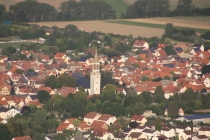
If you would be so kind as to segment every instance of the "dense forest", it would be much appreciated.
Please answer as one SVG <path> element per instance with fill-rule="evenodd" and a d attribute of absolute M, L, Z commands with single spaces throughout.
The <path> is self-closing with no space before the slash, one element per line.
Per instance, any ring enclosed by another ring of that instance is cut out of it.
<path fill-rule="evenodd" d="M 195 7 L 192 3 L 192 0 L 179 0 L 176 8 L 173 12 L 169 9 L 170 5 L 169 0 L 139 0 L 137 1 L 128 7 L 126 13 L 125 18 L 137 18 L 142 17 L 140 18 L 150 17 L 154 17 L 173 16 L 199 16 L 197 15 L 209 16 L 210 14 L 210 8 L 199 8 Z"/>
<path fill-rule="evenodd" d="M 81 2 L 77 2 L 74 0 L 63 2 L 60 5 L 59 9 L 56 9 L 55 7 L 45 3 L 40 3 L 36 1 L 31 0 L 27 1 L 20 2 L 10 6 L 9 11 L 6 11 L 5 5 L 0 4 L 0 18 L 3 22 L 3 20 L 8 20 L 22 22 L 28 22 L 51 21 L 59 21 L 88 20 L 111 19 L 117 18 L 116 11 L 112 9 L 111 5 L 104 1 L 90 0 L 82 0 Z M 198 8 L 193 5 L 191 0 L 179 0 L 176 9 L 172 11 L 170 9 L 170 4 L 169 0 L 139 0 L 127 7 L 126 13 L 121 13 L 121 18 L 135 18 L 144 17 L 142 18 L 151 17 L 176 16 L 196 16 L 200 15 L 209 16 L 210 14 L 210 8 Z"/>
<path fill-rule="evenodd" d="M 5 5 L 0 5 L 0 19 L 16 21 L 21 22 L 35 22 L 44 21 L 65 20 L 83 20 L 104 19 L 111 19 L 116 18 L 116 13 L 112 8 L 110 5 L 103 1 L 85 1 L 77 2 L 73 1 L 61 2 L 59 10 L 56 10 L 55 7 L 45 3 L 40 3 L 36 1 L 23 1 L 11 6 L 10 5 L 9 11 L 6 11 L 6 9 Z"/>

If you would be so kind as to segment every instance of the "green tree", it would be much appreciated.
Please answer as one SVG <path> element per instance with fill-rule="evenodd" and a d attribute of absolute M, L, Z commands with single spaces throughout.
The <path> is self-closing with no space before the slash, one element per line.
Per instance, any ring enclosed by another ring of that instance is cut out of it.
<path fill-rule="evenodd" d="M 150 80 L 148 77 L 143 75 L 141 78 L 141 80 L 142 82 Z"/>
<path fill-rule="evenodd" d="M 204 44 L 204 49 L 205 51 L 210 50 L 210 42 L 207 42 L 207 40 Z"/>
<path fill-rule="evenodd" d="M 109 84 L 105 85 L 105 86 L 103 90 L 103 100 L 107 100 L 113 102 L 116 100 L 116 94 L 115 96 L 116 88 L 118 88 L 114 85 L 112 84 Z"/>
<path fill-rule="evenodd" d="M 167 23 L 165 28 L 165 32 L 164 33 L 163 38 L 167 37 L 171 38 L 173 34 L 174 27 L 172 23 Z"/>
<path fill-rule="evenodd" d="M 77 91 L 75 94 L 77 100 L 81 102 L 86 102 L 87 96 L 86 98 L 86 93 L 83 91 Z"/>
<path fill-rule="evenodd" d="M 139 115 L 143 114 L 144 110 L 145 112 L 145 107 L 143 103 L 141 102 L 137 104 L 133 107 L 132 112 L 132 114 L 136 114 Z"/>
<path fill-rule="evenodd" d="M 114 81 L 112 72 L 102 71 L 101 72 L 101 88 L 102 88 L 107 84 L 115 84 L 115 81 Z"/>
<path fill-rule="evenodd" d="M 41 125 L 45 123 L 47 119 L 47 112 L 42 110 L 37 110 L 34 117 L 34 122 L 38 124 L 39 125 Z"/>
<path fill-rule="evenodd" d="M 70 100 L 66 102 L 67 111 L 71 113 L 72 117 L 83 117 L 86 113 L 86 108 L 84 104 L 79 101 L 75 100 Z"/>
<path fill-rule="evenodd" d="M 45 86 L 51 87 L 52 89 L 57 88 L 57 78 L 53 75 L 49 76 L 47 76 L 45 82 Z"/>
<path fill-rule="evenodd" d="M 47 91 L 43 90 L 39 90 L 37 94 L 37 96 L 38 100 L 42 103 L 44 103 L 52 97 L 50 95 Z"/>
<path fill-rule="evenodd" d="M 4 13 L 5 11 L 6 13 L 6 6 L 2 4 L 0 4 L 0 17 L 1 19 Z"/>
<path fill-rule="evenodd" d="M 65 134 L 61 133 L 58 133 L 58 134 L 51 136 L 56 140 L 67 140 Z"/>
<path fill-rule="evenodd" d="M 52 100 L 47 100 L 45 104 L 45 107 L 47 111 L 52 111 L 53 105 L 53 104 Z"/>
<path fill-rule="evenodd" d="M 193 5 L 192 4 L 192 0 L 179 0 L 178 3 L 177 7 L 176 7 L 175 11 L 178 16 L 188 16 L 192 14 Z"/>
<path fill-rule="evenodd" d="M 8 129 L 7 125 L 5 124 L 0 124 L 0 139 L 3 140 L 11 140 L 12 139 L 12 135 Z"/>
<path fill-rule="evenodd" d="M 67 48 L 67 46 L 62 42 L 57 42 L 56 45 L 59 49 L 60 52 L 65 52 Z"/>
<path fill-rule="evenodd" d="M 31 73 L 35 72 L 35 70 L 31 68 L 29 68 L 27 72 L 31 72 Z"/>
<path fill-rule="evenodd" d="M 162 128 L 161 121 L 159 117 L 156 119 L 155 131 L 156 130 L 160 131 Z"/>
<path fill-rule="evenodd" d="M 156 89 L 154 93 L 154 100 L 156 103 L 160 103 L 165 102 L 164 92 L 161 86 L 157 86 L 159 87 L 156 87 Z"/>
<path fill-rule="evenodd" d="M 77 83 L 76 85 L 76 79 L 72 77 L 68 74 L 66 73 L 62 73 L 64 74 L 61 74 L 57 80 L 57 87 L 60 88 L 63 86 L 76 87 Z"/>
<path fill-rule="evenodd" d="M 96 105 L 94 103 L 90 102 L 89 101 L 86 107 L 87 112 L 93 112 L 97 111 Z"/>
<path fill-rule="evenodd" d="M 11 70 L 12 68 L 12 66 L 10 62 L 7 62 L 5 67 L 7 71 L 8 70 Z"/>
<path fill-rule="evenodd" d="M 164 49 L 167 54 L 167 55 L 171 55 L 176 54 L 176 50 L 175 52 L 174 47 L 173 45 L 168 45 L 170 46 L 166 46 Z"/>
<path fill-rule="evenodd" d="M 14 73 L 17 74 L 23 74 L 22 70 L 21 69 L 17 69 Z"/>
<path fill-rule="evenodd" d="M 177 118 L 178 116 L 178 109 L 179 111 L 178 104 L 175 102 L 170 102 L 169 105 L 168 112 L 168 116 L 172 118 Z"/>
<path fill-rule="evenodd" d="M 205 39 L 210 40 L 210 31 L 209 31 L 205 32 L 205 33 L 200 36 Z"/>

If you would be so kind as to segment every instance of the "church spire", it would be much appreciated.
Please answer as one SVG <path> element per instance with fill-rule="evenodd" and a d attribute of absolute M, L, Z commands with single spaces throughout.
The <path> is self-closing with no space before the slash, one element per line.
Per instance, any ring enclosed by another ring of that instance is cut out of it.
<path fill-rule="evenodd" d="M 97 47 L 95 51 L 94 61 L 98 61 L 98 58 Z"/>

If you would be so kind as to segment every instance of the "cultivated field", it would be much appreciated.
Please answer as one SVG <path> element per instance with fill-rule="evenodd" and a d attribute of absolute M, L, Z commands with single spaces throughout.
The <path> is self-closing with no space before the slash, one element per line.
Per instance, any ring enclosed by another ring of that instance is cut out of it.
<path fill-rule="evenodd" d="M 88 32 L 95 31 L 100 31 L 106 33 L 111 33 L 124 35 L 128 35 L 132 34 L 135 37 L 142 36 L 146 37 L 150 37 L 155 36 L 160 37 L 163 35 L 166 23 L 173 23 L 175 27 L 184 28 L 194 28 L 198 33 L 202 33 L 207 30 L 210 30 L 210 17 L 178 17 L 168 18 L 162 17 L 164 18 L 141 18 L 137 19 L 117 20 L 113 20 L 107 21 L 109 20 L 99 21 L 100 20 L 94 21 L 79 21 L 59 22 L 38 22 L 33 24 L 37 24 L 41 26 L 47 26 L 51 27 L 53 26 L 64 27 L 69 24 L 71 24 L 75 25 L 80 28 L 82 28 L 86 31 Z"/>
<path fill-rule="evenodd" d="M 139 35 L 145 37 L 150 37 L 155 36 L 160 37 L 163 35 L 164 31 L 164 29 L 153 28 L 147 27 L 136 26 L 128 25 L 117 24 L 113 23 L 109 23 L 105 21 L 73 21 L 71 22 L 43 22 L 31 23 L 33 24 L 37 24 L 41 26 L 48 26 L 50 27 L 55 26 L 60 27 L 64 27 L 69 24 L 71 24 L 75 25 L 80 28 L 82 28 L 86 31 L 88 32 L 95 31 L 100 31 L 106 33 L 111 33 L 124 35 L 128 35 L 132 34 L 134 37 L 138 37 Z"/>
<path fill-rule="evenodd" d="M 177 17 L 169 18 L 164 17 L 160 18 L 146 18 L 132 19 L 126 20 L 129 21 L 145 23 L 156 24 L 160 24 L 165 25 L 167 23 L 173 23 L 174 26 L 185 27 L 191 28 L 204 29 L 210 30 L 210 17 Z"/>

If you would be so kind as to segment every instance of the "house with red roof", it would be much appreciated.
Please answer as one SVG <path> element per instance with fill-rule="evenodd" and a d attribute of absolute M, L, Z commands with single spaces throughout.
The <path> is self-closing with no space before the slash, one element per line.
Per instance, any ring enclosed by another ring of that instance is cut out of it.
<path fill-rule="evenodd" d="M 149 44 L 145 41 L 141 40 L 136 40 L 133 45 L 133 47 L 139 48 L 143 48 L 148 49 L 149 48 Z"/>
<path fill-rule="evenodd" d="M 92 129 L 97 129 L 95 130 L 100 129 L 101 129 L 105 131 L 106 131 L 108 130 L 108 126 L 106 122 L 95 120 L 94 120 L 90 126 Z"/>
<path fill-rule="evenodd" d="M 18 137 L 15 137 L 11 140 L 31 140 L 33 139 L 29 136 L 22 136 Z"/>
<path fill-rule="evenodd" d="M 67 87 L 63 86 L 59 92 L 59 96 L 60 95 L 64 97 L 66 97 L 71 93 L 73 94 L 77 91 L 79 90 L 76 88 L 71 87 Z"/>
<path fill-rule="evenodd" d="M 90 112 L 88 113 L 84 116 L 84 121 L 89 124 L 93 124 L 91 123 L 95 120 L 99 120 L 97 119 L 102 115 L 96 112 Z"/>
<path fill-rule="evenodd" d="M 132 123 L 133 121 L 137 121 L 135 122 L 139 123 L 142 125 L 146 125 L 144 124 L 148 121 L 147 120 L 145 116 L 137 115 L 133 115 L 131 118 Z"/>
<path fill-rule="evenodd" d="M 114 122 L 118 119 L 116 117 L 109 114 L 102 114 L 98 119 L 98 121 L 100 121 L 104 122 L 108 125 L 114 124 Z"/>
<path fill-rule="evenodd" d="M 11 85 L 0 85 L 0 95 L 10 95 L 11 87 Z"/>
<path fill-rule="evenodd" d="M 65 53 L 57 52 L 54 57 L 57 61 L 57 59 L 63 60 L 65 60 L 63 61 L 67 63 L 70 59 Z"/>

